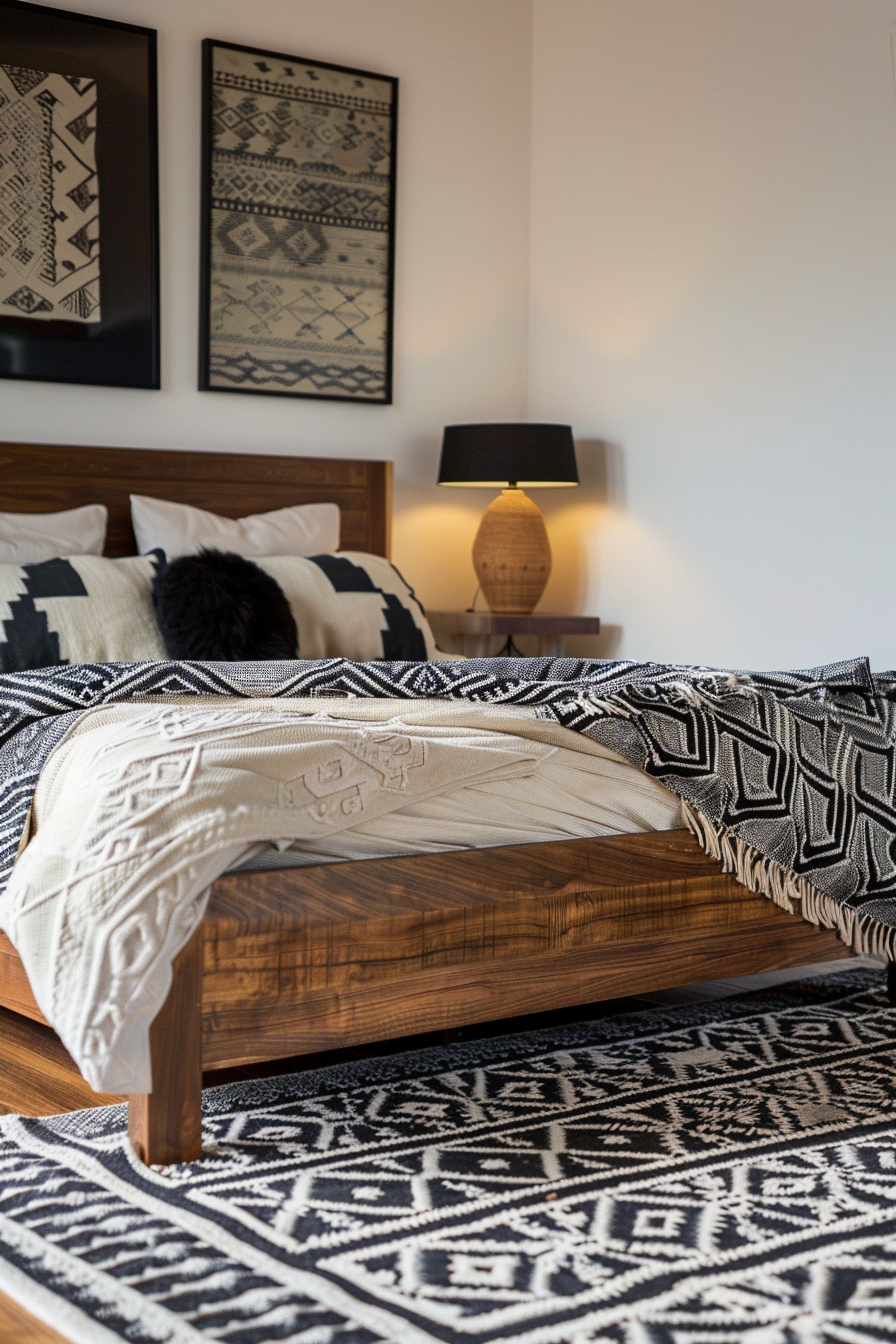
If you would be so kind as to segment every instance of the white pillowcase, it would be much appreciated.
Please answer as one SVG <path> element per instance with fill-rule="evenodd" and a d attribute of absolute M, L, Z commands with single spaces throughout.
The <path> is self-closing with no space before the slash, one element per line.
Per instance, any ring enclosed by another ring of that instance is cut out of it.
<path fill-rule="evenodd" d="M 230 551 L 245 557 L 284 556 L 305 556 L 338 551 L 340 535 L 340 510 L 335 503 L 298 505 L 234 520 L 191 506 L 139 495 L 131 495 L 132 522 L 140 554 L 161 548 L 169 561 L 208 548 Z"/>
<path fill-rule="evenodd" d="M 108 517 L 108 510 L 104 505 L 94 504 L 63 511 L 43 514 L 0 512 L 0 563 L 19 564 L 37 563 L 60 556 L 81 555 L 102 555 L 105 543 Z"/>

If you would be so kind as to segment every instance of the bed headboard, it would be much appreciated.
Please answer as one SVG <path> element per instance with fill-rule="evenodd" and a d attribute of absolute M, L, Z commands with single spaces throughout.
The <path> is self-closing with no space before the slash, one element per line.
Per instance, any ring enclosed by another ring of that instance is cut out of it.
<path fill-rule="evenodd" d="M 129 494 L 140 493 L 200 507 L 225 516 L 237 517 L 302 503 L 335 502 L 341 507 L 341 548 L 389 556 L 391 511 L 391 462 L 345 459 L 32 444 L 0 444 L 0 511 L 49 512 L 91 503 L 104 503 L 110 512 L 105 554 L 112 556 L 135 554 L 136 546 L 130 518 Z"/>

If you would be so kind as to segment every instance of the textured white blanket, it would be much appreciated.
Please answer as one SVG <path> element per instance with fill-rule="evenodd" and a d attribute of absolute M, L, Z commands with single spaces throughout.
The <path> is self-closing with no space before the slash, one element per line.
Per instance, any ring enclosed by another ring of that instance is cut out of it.
<path fill-rule="evenodd" d="M 0 920 L 23 959 L 36 999 L 91 1085 L 107 1092 L 138 1092 L 152 1089 L 147 1030 L 170 988 L 172 960 L 202 919 L 210 882 L 261 841 L 316 841 L 460 787 L 529 775 L 561 745 L 591 755 L 612 755 L 604 747 L 520 708 L 459 705 L 436 701 L 242 701 L 172 703 L 99 707 L 84 715 L 48 761 L 35 796 L 36 831 L 21 855 L 0 906 Z"/>
<path fill-rule="evenodd" d="M 114 1093 L 150 1090 L 148 1028 L 170 987 L 171 961 L 201 920 L 209 883 L 257 841 L 323 836 L 459 783 L 528 771 L 551 747 L 535 742 L 510 748 L 499 733 L 472 735 L 462 727 L 385 725 L 373 731 L 277 701 L 242 705 L 100 707 L 83 718 L 47 764 L 35 800 L 37 831 L 18 861 L 3 902 L 2 921 L 23 960 L 37 1000 L 92 1087 Z"/>

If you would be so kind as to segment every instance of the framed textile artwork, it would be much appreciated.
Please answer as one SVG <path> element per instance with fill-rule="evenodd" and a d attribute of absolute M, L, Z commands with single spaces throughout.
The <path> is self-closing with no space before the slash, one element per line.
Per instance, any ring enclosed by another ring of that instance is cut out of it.
<path fill-rule="evenodd" d="M 200 385 L 202 389 L 386 403 L 392 400 L 392 321 L 397 79 L 381 75 L 207 39 L 204 45 L 204 106 L 203 233 Z"/>
<path fill-rule="evenodd" d="M 147 388 L 159 387 L 158 215 L 156 35 L 153 30 L 13 0 L 0 0 L 0 377 Z"/>

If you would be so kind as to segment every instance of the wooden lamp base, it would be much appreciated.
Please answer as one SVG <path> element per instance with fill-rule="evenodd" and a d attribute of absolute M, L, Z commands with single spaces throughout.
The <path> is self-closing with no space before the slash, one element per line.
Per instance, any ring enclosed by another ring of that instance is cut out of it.
<path fill-rule="evenodd" d="M 501 613 L 530 613 L 541 597 L 551 572 L 551 552 L 542 513 L 521 488 L 511 487 L 503 490 L 488 507 L 482 517 L 473 546 L 473 563 L 482 592 L 490 610 Z"/>

